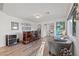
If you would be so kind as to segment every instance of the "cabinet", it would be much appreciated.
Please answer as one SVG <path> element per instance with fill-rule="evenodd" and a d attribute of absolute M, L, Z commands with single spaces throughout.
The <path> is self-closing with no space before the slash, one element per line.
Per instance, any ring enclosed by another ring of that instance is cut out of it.
<path fill-rule="evenodd" d="M 23 43 L 26 44 L 39 39 L 42 38 L 39 36 L 42 36 L 38 34 L 41 34 L 37 31 L 30 31 L 26 32 L 23 32 Z"/>
<path fill-rule="evenodd" d="M 18 43 L 19 42 L 19 38 L 17 38 L 17 35 L 6 35 L 6 46 L 14 45 Z"/>
<path fill-rule="evenodd" d="M 32 33 L 33 32 L 23 32 L 23 43 L 25 44 L 30 42 L 31 40 L 32 42 L 32 36 L 33 38 Z"/>

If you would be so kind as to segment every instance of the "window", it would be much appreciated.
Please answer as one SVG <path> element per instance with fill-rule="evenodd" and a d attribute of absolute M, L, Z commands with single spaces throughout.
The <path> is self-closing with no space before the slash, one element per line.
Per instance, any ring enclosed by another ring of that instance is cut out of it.
<path fill-rule="evenodd" d="M 67 21 L 68 22 L 67 25 L 68 31 L 67 29 L 68 32 L 66 33 L 70 36 L 76 36 L 76 19 L 74 17 L 70 17 L 72 18 Z"/>
<path fill-rule="evenodd" d="M 67 29 L 68 33 L 67 31 L 68 36 L 72 35 L 70 36 L 76 36 L 76 7 L 73 6 L 68 18 L 67 25 L 68 31 Z"/>

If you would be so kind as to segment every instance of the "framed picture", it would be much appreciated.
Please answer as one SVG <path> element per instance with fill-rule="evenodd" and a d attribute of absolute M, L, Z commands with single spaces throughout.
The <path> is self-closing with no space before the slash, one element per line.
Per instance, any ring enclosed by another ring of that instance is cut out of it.
<path fill-rule="evenodd" d="M 31 24 L 27 23 L 22 23 L 21 26 L 22 24 L 22 29 L 23 31 L 27 31 L 31 30 Z"/>
<path fill-rule="evenodd" d="M 65 22 L 63 21 L 59 22 L 56 22 L 56 38 L 59 39 L 64 35 L 65 35 Z"/>
<path fill-rule="evenodd" d="M 11 30 L 19 30 L 19 23 L 17 22 L 11 22 Z"/>

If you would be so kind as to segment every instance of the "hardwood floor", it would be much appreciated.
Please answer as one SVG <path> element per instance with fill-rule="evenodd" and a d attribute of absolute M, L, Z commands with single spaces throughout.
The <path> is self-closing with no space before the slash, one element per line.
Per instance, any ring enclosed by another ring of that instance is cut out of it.
<path fill-rule="evenodd" d="M 51 38 L 46 37 L 41 39 L 40 39 L 32 42 L 28 44 L 25 44 L 25 45 L 21 42 L 16 45 L 11 46 L 7 46 L 0 48 L 0 56 L 36 56 L 37 52 L 38 51 L 40 47 L 42 42 L 44 41 L 42 40 L 46 40 L 46 44 L 45 45 L 44 50 L 43 54 L 44 52 L 43 56 L 49 56 L 48 43 L 47 42 L 52 40 L 51 39 Z"/>
<path fill-rule="evenodd" d="M 0 48 L 0 56 L 33 56 L 37 53 L 36 52 L 39 48 L 41 44 L 41 40 L 37 40 L 35 41 L 25 45 L 21 43 L 19 43 L 16 45 L 12 46 L 8 46 Z"/>

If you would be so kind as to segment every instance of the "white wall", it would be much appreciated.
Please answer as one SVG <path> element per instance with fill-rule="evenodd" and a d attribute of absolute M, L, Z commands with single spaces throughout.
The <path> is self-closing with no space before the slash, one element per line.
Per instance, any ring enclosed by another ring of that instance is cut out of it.
<path fill-rule="evenodd" d="M 20 19 L 19 19 L 9 16 L 2 12 L 0 12 L 0 47 L 5 46 L 5 41 L 6 43 L 5 38 L 6 33 L 7 34 L 14 33 L 14 31 L 11 30 L 11 21 L 19 22 L 19 23 L 23 21 Z M 21 32 L 21 26 L 19 26 L 19 30 L 15 30 L 15 33 L 17 32 Z"/>
<path fill-rule="evenodd" d="M 6 14 L 0 11 L 0 47 L 5 46 L 5 41 L 6 43 L 5 36 L 7 34 L 19 34 L 20 39 L 22 39 L 22 28 L 21 23 L 23 23 L 24 22 L 33 24 L 33 23 L 26 20 L 26 21 L 21 19 L 10 16 L 9 16 Z M 18 22 L 19 24 L 19 30 L 11 30 L 11 21 Z M 31 26 L 33 26 L 32 30 L 36 29 L 35 28 L 34 25 Z"/>

